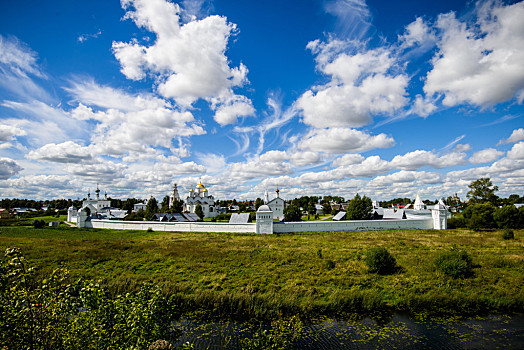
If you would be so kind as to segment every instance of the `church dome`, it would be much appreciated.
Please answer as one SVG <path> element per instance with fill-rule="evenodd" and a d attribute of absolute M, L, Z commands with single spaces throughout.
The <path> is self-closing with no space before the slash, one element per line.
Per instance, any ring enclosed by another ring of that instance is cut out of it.
<path fill-rule="evenodd" d="M 205 189 L 205 186 L 200 183 L 195 187 L 198 189 Z"/>
<path fill-rule="evenodd" d="M 257 211 L 258 212 L 271 212 L 271 210 L 269 206 L 267 205 L 263 205 L 259 207 Z"/>

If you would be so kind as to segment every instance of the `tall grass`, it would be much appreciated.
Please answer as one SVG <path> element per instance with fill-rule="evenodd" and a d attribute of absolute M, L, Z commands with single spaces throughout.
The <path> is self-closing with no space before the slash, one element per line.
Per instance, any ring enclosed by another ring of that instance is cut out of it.
<path fill-rule="evenodd" d="M 189 313 L 245 318 L 254 317 L 276 317 L 277 313 L 311 315 L 355 312 L 366 313 L 378 311 L 417 311 L 424 310 L 433 312 L 524 311 L 524 245 L 520 238 L 524 231 L 515 231 L 515 240 L 502 240 L 500 231 L 476 232 L 465 230 L 436 230 L 315 233 L 273 235 L 157 232 L 83 229 L 61 227 L 40 229 L 13 227 L 0 227 L 0 249 L 16 246 L 22 248 L 26 257 L 43 271 L 50 271 L 61 264 L 67 266 L 73 277 L 80 276 L 91 279 L 99 279 L 114 292 L 134 290 L 144 281 L 152 281 L 161 286 Z M 438 271 L 434 264 L 436 257 L 453 246 L 467 250 L 473 259 L 474 275 L 470 278 L 455 280 Z M 388 276 L 370 274 L 365 263 L 366 252 L 372 247 L 384 247 L 394 256 L 401 270 Z"/>

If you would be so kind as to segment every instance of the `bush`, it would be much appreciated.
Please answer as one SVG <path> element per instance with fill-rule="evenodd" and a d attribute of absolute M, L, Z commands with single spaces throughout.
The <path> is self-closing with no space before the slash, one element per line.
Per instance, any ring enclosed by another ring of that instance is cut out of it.
<path fill-rule="evenodd" d="M 505 241 L 506 240 L 514 239 L 514 234 L 513 230 L 507 229 L 503 231 L 502 237 Z"/>
<path fill-rule="evenodd" d="M 465 210 L 463 214 L 468 228 L 475 230 L 494 228 L 496 226 L 495 222 L 493 218 L 493 214 L 496 208 L 490 203 L 482 203 L 468 206 Z"/>
<path fill-rule="evenodd" d="M 46 221 L 37 219 L 33 221 L 33 227 L 36 228 L 43 228 L 45 226 L 45 222 Z"/>
<path fill-rule="evenodd" d="M 510 228 L 520 228 L 520 223 L 519 210 L 513 205 L 505 205 L 504 207 L 496 209 L 493 215 L 494 220 L 499 228 L 509 229 Z"/>
<path fill-rule="evenodd" d="M 335 262 L 334 262 L 331 260 L 327 260 L 326 263 L 326 268 L 330 270 L 334 268 L 335 268 Z"/>
<path fill-rule="evenodd" d="M 435 265 L 437 266 L 438 270 L 450 277 L 455 278 L 463 278 L 471 276 L 473 272 L 472 267 L 472 259 L 465 250 L 458 250 L 453 247 L 450 251 L 440 254 L 435 261 Z"/>
<path fill-rule="evenodd" d="M 454 216 L 456 217 L 452 217 L 447 220 L 447 228 L 450 229 L 462 228 L 466 228 L 466 220 L 461 216 Z"/>
<path fill-rule="evenodd" d="M 367 252 L 365 261 L 368 267 L 369 272 L 384 275 L 395 273 L 398 268 L 395 258 L 391 255 L 387 249 L 382 247 L 378 247 L 376 248 L 372 248 Z"/>
<path fill-rule="evenodd" d="M 19 249 L 7 248 L 4 258 L 0 258 L 0 308 L 2 317 L 0 317 L 0 349 L 144 349 L 155 340 L 165 338 L 175 340 L 177 335 L 171 323 L 179 317 L 174 301 L 167 297 L 160 288 L 150 283 L 143 283 L 138 290 L 121 295 L 112 295 L 97 283 L 81 279 L 70 283 L 66 269 L 58 268 L 38 278 L 34 268 L 30 267 Z"/>
<path fill-rule="evenodd" d="M 154 232 L 154 230 L 150 227 L 149 226 L 146 232 Z"/>

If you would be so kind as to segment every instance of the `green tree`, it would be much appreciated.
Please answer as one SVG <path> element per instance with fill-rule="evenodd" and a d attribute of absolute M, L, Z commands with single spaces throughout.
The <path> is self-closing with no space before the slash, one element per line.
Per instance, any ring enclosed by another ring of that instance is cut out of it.
<path fill-rule="evenodd" d="M 329 203 L 325 202 L 323 204 L 323 213 L 325 214 L 329 214 L 331 211 L 331 207 Z"/>
<path fill-rule="evenodd" d="M 493 185 L 490 178 L 481 178 L 474 181 L 468 186 L 470 189 L 467 194 L 468 199 L 470 204 L 484 203 L 488 202 L 496 206 L 498 201 L 498 196 L 495 195 L 495 192 L 498 191 L 498 186 Z"/>
<path fill-rule="evenodd" d="M 493 218 L 495 222 L 499 228 L 521 228 L 521 223 L 519 210 L 513 205 L 506 205 L 501 208 L 496 208 L 493 214 Z"/>
<path fill-rule="evenodd" d="M 173 203 L 171 209 L 170 207 L 170 212 L 175 213 L 181 213 L 183 210 L 184 204 L 183 200 L 177 200 L 175 199 Z"/>
<path fill-rule="evenodd" d="M 371 199 L 365 196 L 362 197 L 357 193 L 355 197 L 350 201 L 346 211 L 346 216 L 347 220 L 371 220 L 373 217 L 372 210 L 373 208 Z"/>
<path fill-rule="evenodd" d="M 151 220 L 154 215 L 154 214 L 158 213 L 158 203 L 156 199 L 152 196 L 151 197 L 147 203 L 146 208 L 145 214 L 145 218 L 148 220 Z"/>
<path fill-rule="evenodd" d="M 309 220 L 309 215 L 314 215 L 316 214 L 316 210 L 315 203 L 311 202 L 308 205 L 307 209 L 308 211 L 308 218 Z"/>
<path fill-rule="evenodd" d="M 494 205 L 489 202 L 485 203 L 481 203 L 470 205 L 466 208 L 463 214 L 464 218 L 465 218 L 467 227 L 474 230 L 493 228 L 496 226 L 495 222 L 493 218 L 493 214 L 496 209 Z"/>
<path fill-rule="evenodd" d="M 301 217 L 302 215 L 299 208 L 296 206 L 291 204 L 291 205 L 286 206 L 284 210 L 284 219 L 286 222 L 301 221 Z"/>
<path fill-rule="evenodd" d="M 247 207 L 245 203 L 242 202 L 238 204 L 239 208 L 239 213 L 244 212 L 248 211 L 247 210 Z"/>
<path fill-rule="evenodd" d="M 163 199 L 161 203 L 161 207 L 160 212 L 163 213 L 168 213 L 170 211 L 169 204 L 169 200 L 170 200 L 169 196 L 166 195 Z"/>
<path fill-rule="evenodd" d="M 255 206 L 255 210 L 259 210 L 258 209 L 262 204 L 263 206 L 263 200 L 261 198 L 257 198 L 255 201 L 254 206 Z"/>
<path fill-rule="evenodd" d="M 196 208 L 195 206 L 195 214 L 202 220 L 204 217 L 204 213 L 201 205 L 200 204 L 197 204 Z"/>

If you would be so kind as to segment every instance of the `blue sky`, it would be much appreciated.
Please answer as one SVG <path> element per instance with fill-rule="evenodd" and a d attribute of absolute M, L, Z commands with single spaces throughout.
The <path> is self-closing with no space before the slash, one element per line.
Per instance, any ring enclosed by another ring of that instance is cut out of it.
<path fill-rule="evenodd" d="M 499 187 L 501 197 L 524 192 L 524 2 L 408 1 L 321 0 L 295 1 L 189 1 L 143 0 L 72 2 L 68 1 L 22 1 L 0 3 L 0 196 L 41 199 L 83 197 L 98 184 L 114 198 L 165 196 L 176 182 L 183 193 L 201 180 L 217 198 L 254 199 L 279 187 L 284 199 L 305 195 L 339 195 L 351 199 L 357 192 L 378 200 L 402 197 L 442 198 L 457 193 L 465 199 L 468 184 L 479 177 L 490 177 Z"/>

